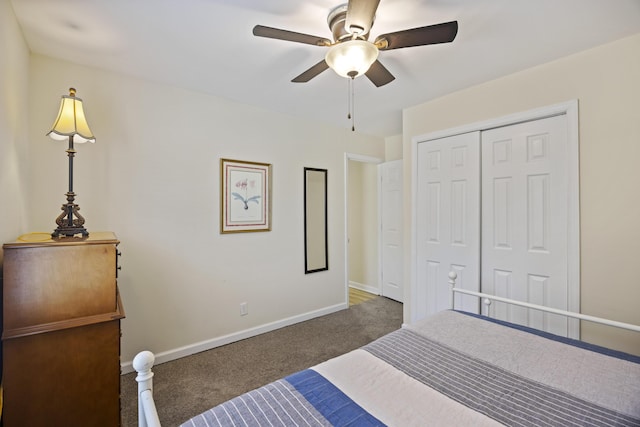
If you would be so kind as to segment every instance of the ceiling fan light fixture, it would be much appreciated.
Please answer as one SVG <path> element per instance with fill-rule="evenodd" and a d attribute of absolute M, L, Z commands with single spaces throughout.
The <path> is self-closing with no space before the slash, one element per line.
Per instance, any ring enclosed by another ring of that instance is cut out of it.
<path fill-rule="evenodd" d="M 331 46 L 326 55 L 325 60 L 330 67 L 339 75 L 346 78 L 354 78 L 365 73 L 376 60 L 378 56 L 378 48 L 373 44 L 364 40 L 349 40 Z"/>

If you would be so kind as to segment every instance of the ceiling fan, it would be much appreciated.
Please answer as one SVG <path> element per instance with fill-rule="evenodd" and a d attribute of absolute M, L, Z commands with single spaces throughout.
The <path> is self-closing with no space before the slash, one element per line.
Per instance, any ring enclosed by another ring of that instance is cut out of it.
<path fill-rule="evenodd" d="M 350 0 L 330 11 L 327 21 L 332 33 L 334 41 L 322 37 L 259 25 L 253 27 L 253 34 L 257 36 L 314 45 L 329 48 L 325 58 L 296 77 L 291 81 L 298 83 L 307 82 L 329 68 L 334 69 L 340 76 L 354 78 L 364 74 L 377 87 L 388 84 L 396 78 L 377 60 L 378 51 L 383 51 L 409 47 L 452 42 L 456 37 L 458 29 L 457 21 L 448 22 L 399 31 L 380 35 L 372 42 L 368 41 L 369 33 L 373 25 L 377 8 L 380 0 Z"/>

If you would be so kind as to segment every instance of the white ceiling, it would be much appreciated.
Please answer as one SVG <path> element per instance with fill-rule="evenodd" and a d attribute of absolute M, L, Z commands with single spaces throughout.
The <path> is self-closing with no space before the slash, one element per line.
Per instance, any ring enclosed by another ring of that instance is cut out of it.
<path fill-rule="evenodd" d="M 348 81 L 327 70 L 307 83 L 291 83 L 290 80 L 323 58 L 327 48 L 252 36 L 252 27 L 258 24 L 331 38 L 326 20 L 328 12 L 345 0 L 11 0 L 17 18 L 32 52 L 198 91 L 308 119 L 320 121 L 347 128 Z M 454 20 L 459 22 L 458 36 L 452 43 L 408 48 L 381 52 L 379 59 L 397 80 L 378 89 L 365 78 L 355 79 L 355 109 L 356 131 L 370 135 L 387 136 L 400 134 L 402 129 L 402 109 L 483 82 L 640 32 L 640 0 L 381 0 L 370 39 L 380 34 Z"/>

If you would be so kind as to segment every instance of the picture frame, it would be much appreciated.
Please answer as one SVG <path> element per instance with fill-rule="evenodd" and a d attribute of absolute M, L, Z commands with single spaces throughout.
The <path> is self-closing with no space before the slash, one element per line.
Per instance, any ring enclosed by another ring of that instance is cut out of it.
<path fill-rule="evenodd" d="M 258 232 L 271 230 L 271 175 L 272 171 L 271 164 L 248 161 L 244 161 L 221 158 L 220 162 L 221 184 L 220 221 L 220 233 Z"/>

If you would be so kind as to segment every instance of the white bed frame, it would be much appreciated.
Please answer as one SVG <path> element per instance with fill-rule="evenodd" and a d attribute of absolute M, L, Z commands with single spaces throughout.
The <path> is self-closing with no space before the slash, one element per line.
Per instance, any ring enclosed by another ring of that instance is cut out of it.
<path fill-rule="evenodd" d="M 138 374 L 136 378 L 138 385 L 138 411 L 139 427 L 161 427 L 153 397 L 153 384 L 152 379 L 154 374 L 151 370 L 155 360 L 154 354 L 149 351 L 142 351 L 136 355 L 133 361 L 133 366 Z M 454 299 L 456 293 L 474 296 L 481 299 L 485 307 L 485 315 L 489 316 L 492 302 L 497 301 L 569 317 L 629 330 L 640 332 L 640 326 L 582 314 L 552 308 L 473 291 L 455 288 L 457 276 L 456 272 L 449 272 L 449 283 L 451 287 L 450 300 L 450 308 L 454 309 Z"/>
<path fill-rule="evenodd" d="M 138 383 L 138 423 L 139 427 L 161 427 L 153 397 L 153 383 L 152 378 L 154 374 L 151 370 L 155 361 L 155 357 L 153 353 L 149 351 L 142 351 L 136 355 L 132 363 L 134 368 L 138 373 L 136 380 Z"/>
<path fill-rule="evenodd" d="M 470 295 L 481 298 L 486 308 L 484 315 L 490 318 L 490 308 L 493 301 L 497 301 L 519 306 L 565 316 L 578 319 L 606 325 L 634 331 L 640 332 L 640 326 L 592 316 L 553 308 L 524 302 L 473 291 L 457 288 L 455 286 L 456 284 L 457 274 L 453 271 L 449 273 L 449 282 L 451 289 L 449 305 L 452 310 L 454 307 L 454 299 L 455 293 Z"/>

